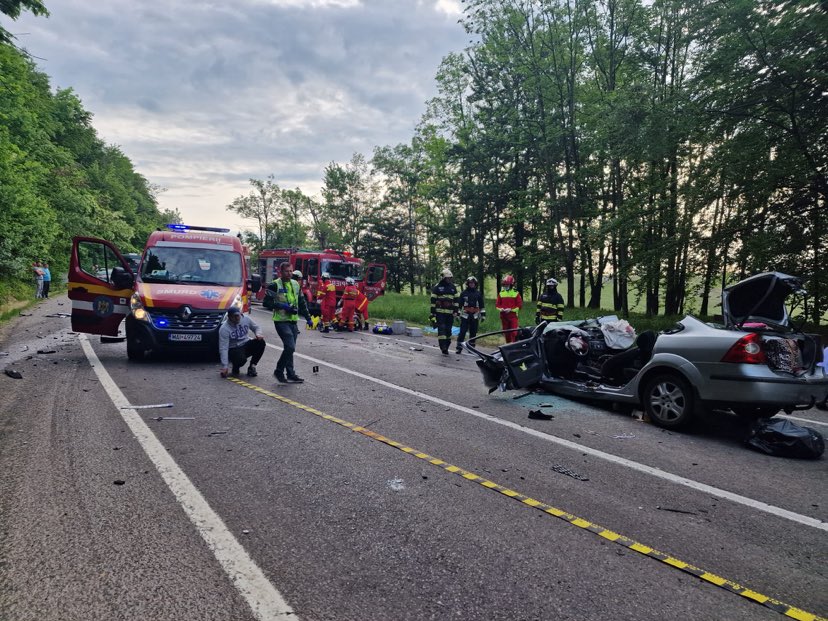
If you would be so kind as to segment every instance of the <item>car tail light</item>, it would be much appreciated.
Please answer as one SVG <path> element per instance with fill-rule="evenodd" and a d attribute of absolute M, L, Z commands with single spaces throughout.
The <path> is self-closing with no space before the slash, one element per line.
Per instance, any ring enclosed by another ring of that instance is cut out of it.
<path fill-rule="evenodd" d="M 740 338 L 729 350 L 722 359 L 722 362 L 750 364 L 767 364 L 767 359 L 763 350 L 761 336 L 758 334 L 753 333 Z"/>

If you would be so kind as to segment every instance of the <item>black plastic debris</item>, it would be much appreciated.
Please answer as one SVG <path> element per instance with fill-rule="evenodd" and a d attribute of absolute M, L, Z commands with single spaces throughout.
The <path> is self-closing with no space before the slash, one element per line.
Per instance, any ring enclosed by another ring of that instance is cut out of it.
<path fill-rule="evenodd" d="M 42 349 L 36 351 L 39 354 L 52 354 L 57 353 L 56 350 Z"/>
<path fill-rule="evenodd" d="M 824 439 L 820 433 L 813 429 L 798 425 L 789 420 L 781 418 L 776 419 L 760 419 L 753 425 L 745 442 L 749 447 L 773 456 L 807 459 L 819 459 L 824 452 L 825 448 Z"/>
<path fill-rule="evenodd" d="M 539 420 L 550 420 L 554 418 L 553 414 L 548 414 L 544 413 L 540 410 L 531 410 L 528 415 L 528 419 Z"/>
<path fill-rule="evenodd" d="M 14 379 L 22 379 L 22 375 L 19 371 L 10 369 L 5 369 L 5 374 L 10 377 Z"/>

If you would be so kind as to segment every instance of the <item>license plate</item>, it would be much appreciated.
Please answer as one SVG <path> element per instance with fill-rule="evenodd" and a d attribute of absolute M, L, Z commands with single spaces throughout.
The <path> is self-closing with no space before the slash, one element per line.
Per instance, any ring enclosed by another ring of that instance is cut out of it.
<path fill-rule="evenodd" d="M 169 335 L 169 340 L 172 341 L 197 342 L 202 340 L 202 334 L 182 334 L 174 333 Z"/>

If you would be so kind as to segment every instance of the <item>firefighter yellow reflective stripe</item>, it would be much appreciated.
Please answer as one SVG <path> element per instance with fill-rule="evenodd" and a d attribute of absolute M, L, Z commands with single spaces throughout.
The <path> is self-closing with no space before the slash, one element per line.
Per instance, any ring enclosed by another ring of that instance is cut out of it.
<path fill-rule="evenodd" d="M 786 616 L 801 621 L 828 621 L 828 619 L 789 605 L 684 562 L 648 546 L 602 527 L 585 519 L 573 515 L 461 468 L 434 457 L 424 452 L 392 440 L 375 432 L 323 413 L 311 407 L 266 390 L 238 378 L 229 377 L 228 380 L 296 408 L 313 414 L 430 463 L 446 471 L 460 476 L 476 484 L 518 501 L 522 504 L 559 518 L 573 525 L 640 554 L 661 562 L 667 566 L 677 569 Z"/>

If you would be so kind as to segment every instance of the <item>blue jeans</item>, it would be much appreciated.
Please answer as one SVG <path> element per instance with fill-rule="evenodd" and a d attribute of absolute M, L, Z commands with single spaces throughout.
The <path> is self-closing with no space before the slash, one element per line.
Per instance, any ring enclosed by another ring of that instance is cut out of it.
<path fill-rule="evenodd" d="M 283 352 L 277 363 L 276 372 L 281 375 L 286 372 L 289 377 L 295 375 L 294 363 L 293 356 L 296 348 L 296 344 L 299 334 L 299 330 L 296 322 L 286 321 L 274 322 L 277 333 L 283 344 Z"/>

